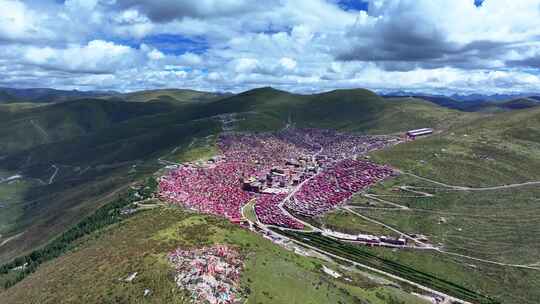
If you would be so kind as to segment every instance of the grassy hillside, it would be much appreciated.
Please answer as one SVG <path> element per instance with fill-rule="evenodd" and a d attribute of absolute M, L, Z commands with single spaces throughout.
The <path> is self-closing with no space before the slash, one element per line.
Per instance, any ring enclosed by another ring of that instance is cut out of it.
<path fill-rule="evenodd" d="M 499 112 L 516 110 L 525 109 L 536 107 L 540 105 L 538 101 L 533 98 L 525 97 L 518 98 L 506 100 L 494 101 L 488 101 L 471 105 L 467 110 L 470 111 L 489 113 L 495 113 Z"/>
<path fill-rule="evenodd" d="M 133 102 L 164 102 L 175 103 L 206 102 L 216 100 L 225 96 L 224 94 L 206 92 L 184 89 L 161 89 L 157 90 L 149 90 L 141 91 L 114 96 L 114 98 L 120 98 L 126 101 Z"/>
<path fill-rule="evenodd" d="M 19 214 L 15 224 L 0 233 L 11 235 L 24 232 L 21 237 L 11 241 L 0 249 L 0 259 L 5 260 L 17 254 L 31 249 L 44 243 L 67 227 L 74 224 L 83 216 L 105 202 L 109 193 L 126 186 L 131 182 L 156 171 L 160 166 L 156 159 L 178 146 L 187 145 L 195 138 L 207 136 L 218 132 L 218 125 L 211 120 L 182 123 L 153 128 L 135 127 L 138 123 L 131 124 L 127 123 L 112 127 L 88 136 L 79 137 L 66 141 L 43 145 L 8 157 L 0 163 L 11 172 L 18 172 L 25 176 L 25 180 L 36 181 L 33 187 L 25 189 L 22 199 L 19 204 L 13 204 L 14 213 Z M 52 183 L 51 179 L 55 170 L 52 165 L 57 167 L 58 171 Z"/>
<path fill-rule="evenodd" d="M 540 252 L 540 231 L 537 224 L 540 219 L 540 210 L 538 206 L 538 186 L 526 186 L 479 191 L 460 191 L 420 178 L 425 178 L 451 185 L 470 187 L 489 187 L 540 180 L 540 108 L 533 108 L 489 115 L 451 127 L 442 133 L 373 153 L 371 158 L 382 163 L 390 164 L 406 173 L 411 173 L 421 177 L 405 174 L 376 186 L 369 192 L 396 204 L 407 206 L 409 210 L 401 210 L 373 201 L 375 209 L 367 206 L 365 197 L 357 196 L 352 203 L 364 207 L 356 210 L 364 215 L 387 224 L 407 234 L 424 234 L 434 243 L 450 254 L 436 254 L 400 251 L 378 251 L 381 255 L 458 282 L 462 282 L 503 303 L 536 303 L 539 296 L 535 287 L 540 281 L 540 271 L 515 267 L 511 265 L 537 266 Z M 377 225 L 349 219 L 353 215 L 346 213 L 335 213 L 321 219 L 322 223 L 343 230 L 349 230 L 374 232 L 381 228 Z M 396 191 L 396 186 L 418 186 L 419 190 L 434 194 L 430 197 L 422 197 L 410 192 Z M 481 260 L 452 255 L 459 254 Z"/>
<path fill-rule="evenodd" d="M 400 168 L 422 176 L 444 181 L 452 184 L 478 186 L 485 186 L 521 182 L 532 180 L 540 180 L 540 156 L 538 152 L 540 148 L 540 108 L 534 108 L 491 115 L 456 126 L 445 133 L 418 140 L 405 145 L 398 146 L 391 150 L 378 152 L 375 155 L 379 161 L 390 163 Z"/>
<path fill-rule="evenodd" d="M 390 99 L 394 101 L 406 101 L 409 99 L 416 99 L 428 101 L 438 105 L 442 107 L 464 111 L 470 112 L 474 112 L 479 110 L 479 108 L 486 107 L 492 103 L 486 96 L 477 96 L 477 98 L 467 99 L 459 99 L 453 98 L 456 96 L 434 95 L 412 95 L 408 96 L 398 95 L 384 95 L 385 98 Z"/>
<path fill-rule="evenodd" d="M 288 122 L 297 127 L 307 127 L 330 128 L 346 131 L 366 133 L 388 133 L 401 132 L 408 129 L 429 126 L 444 127 L 476 115 L 443 108 L 431 103 L 420 100 L 410 100 L 405 104 L 398 103 L 384 99 L 370 91 L 361 89 L 349 90 L 339 90 L 313 95 L 303 95 L 293 94 L 269 88 L 262 88 L 243 93 L 220 101 L 212 106 L 222 112 L 239 113 L 240 129 L 245 130 L 269 130 L 283 128 Z"/>
<path fill-rule="evenodd" d="M 107 101 L 96 99 L 84 99 L 76 101 L 37 107 L 25 107 L 23 103 L 16 107 L 6 107 L 5 111 L 0 110 L 0 155 L 5 155 L 34 147 L 38 145 L 56 142 L 87 134 L 133 118 L 165 112 L 171 109 L 170 105 L 163 103 L 142 104 Z"/>
<path fill-rule="evenodd" d="M 3 117 L 8 114 L 12 114 L 19 111 L 36 107 L 42 106 L 44 104 L 32 103 L 7 103 L 5 104 L 0 104 L 0 112 Z"/>
<path fill-rule="evenodd" d="M 153 173 L 160 167 L 157 159 L 179 146 L 188 146 L 192 140 L 219 132 L 219 124 L 214 120 L 194 119 L 189 115 L 183 115 L 183 111 L 163 103 L 136 103 L 88 100 L 64 103 L 15 113 L 5 120 L 5 124 L 14 127 L 33 121 L 49 135 L 50 142 L 41 142 L 37 129 L 19 129 L 20 137 L 30 139 L 32 134 L 39 138 L 34 142 L 25 143 L 18 139 L 17 128 L 2 134 L 6 144 L 13 142 L 17 152 L 6 151 L 0 162 L 0 166 L 5 173 L 2 177 L 20 174 L 25 177 L 19 182 L 29 186 L 15 188 L 15 184 L 0 184 L 0 188 L 8 188 L 4 191 L 14 194 L 0 200 L 7 206 L 2 210 L 11 215 L 0 227 L 1 241 L 9 239 L 0 249 L 0 261 L 5 261 L 43 244 L 106 202 L 110 194 L 128 185 L 133 181 Z M 23 150 L 21 145 L 31 146 Z"/>
<path fill-rule="evenodd" d="M 540 103 L 538 100 L 531 98 L 517 98 L 519 99 L 515 99 L 498 104 L 498 106 L 507 109 L 513 109 L 511 110 L 518 109 L 524 109 L 529 108 L 536 107 L 540 105 Z"/>
<path fill-rule="evenodd" d="M 5 88 L 0 88 L 0 104 L 5 103 L 18 103 L 22 102 L 29 103 L 55 103 L 84 98 L 92 98 L 116 95 L 116 92 L 104 91 L 89 91 L 67 90 L 59 90 L 47 88 L 31 88 L 27 89 Z"/>
<path fill-rule="evenodd" d="M 2 112 L 0 139 L 0 178 L 20 174 L 24 177 L 16 182 L 0 184 L 0 203 L 7 216 L 0 216 L 0 262 L 4 262 L 43 245 L 111 200 L 131 183 L 151 175 L 162 166 L 157 161 L 161 158 L 178 161 L 188 161 L 215 154 L 215 139 L 222 130 L 264 131 L 277 130 L 291 124 L 297 127 L 321 127 L 364 133 L 379 134 L 401 132 L 409 129 L 430 126 L 440 130 L 471 124 L 483 115 L 446 109 L 425 101 L 411 100 L 404 103 L 385 100 L 367 90 L 340 90 L 314 95 L 293 94 L 268 88 L 262 88 L 216 100 L 199 92 L 182 92 L 182 96 L 162 91 L 147 92 L 136 102 L 92 99 L 72 101 L 34 108 L 23 108 Z M 77 273 L 70 277 L 74 283 L 70 286 L 55 270 L 71 264 L 54 261 L 8 291 L 10 299 L 21 299 L 24 288 L 33 290 L 32 298 L 43 298 L 55 303 L 58 293 L 44 294 L 39 291 L 45 288 L 54 289 L 66 285 L 67 302 L 81 301 L 76 289 L 87 280 L 95 280 L 96 272 L 111 267 L 110 279 L 124 271 L 111 266 L 126 253 L 122 248 L 114 246 L 107 253 L 100 268 L 82 274 L 73 269 L 64 271 Z M 154 252 L 153 246 L 170 249 L 173 244 L 147 243 L 140 241 L 132 246 L 151 246 L 135 256 L 130 265 L 142 265 L 150 271 L 148 284 L 164 284 L 161 290 L 170 285 L 158 271 L 162 265 L 148 258 L 165 251 Z M 274 274 L 275 286 L 263 283 L 268 277 L 255 278 L 258 271 L 254 271 L 249 278 L 260 293 L 254 303 L 266 303 L 268 295 L 278 302 L 293 296 L 293 292 L 280 294 L 276 287 L 282 275 Z M 106 280 L 87 293 L 91 302 L 109 294 L 131 302 L 139 290 L 112 284 Z M 346 287 L 347 293 L 329 287 L 322 290 L 349 303 L 350 296 L 359 293 L 359 299 L 370 299 L 371 303 L 384 303 L 376 294 L 380 291 L 366 291 L 361 288 Z M 291 277 L 286 283 L 302 290 L 311 289 L 305 283 L 318 285 L 317 277 L 300 270 L 282 274 Z M 115 243 L 136 242 L 138 237 L 123 239 L 125 233 L 115 234 Z M 292 260 L 285 265 L 275 264 L 276 269 L 289 269 L 296 262 Z M 51 277 L 51 285 L 40 285 L 42 276 Z M 103 253 L 103 243 L 92 249 L 80 249 Z M 155 301 L 169 299 L 173 295 L 164 292 Z M 154 228 L 139 226 L 134 219 L 131 224 L 135 230 Z M 310 295 L 299 296 L 299 302 L 312 300 Z M 89 259 L 89 263 L 84 269 L 92 268 L 96 259 Z M 298 277 L 310 277 L 307 282 L 296 282 Z M 391 297 L 384 291 L 382 297 L 388 302 Z M 72 259 L 82 258 L 76 250 Z M 275 267 L 264 263 L 256 267 Z M 361 230 L 365 223 L 357 223 Z"/>
<path fill-rule="evenodd" d="M 20 101 L 16 97 L 3 90 L 0 90 L 0 104 L 5 103 L 9 103 L 16 102 Z"/>
<path fill-rule="evenodd" d="M 178 247 L 189 247 L 213 244 L 228 244 L 239 249 L 245 257 L 245 268 L 241 278 L 241 288 L 248 303 L 371 303 L 375 304 L 392 303 L 415 304 L 428 303 L 397 288 L 387 286 L 379 280 L 375 282 L 354 269 L 347 271 L 335 264 L 314 258 L 299 256 L 274 245 L 269 241 L 220 219 L 187 213 L 178 209 L 156 209 L 139 214 L 124 222 L 86 238 L 71 252 L 46 264 L 19 284 L 1 293 L 2 299 L 9 303 L 189 303 L 188 298 L 173 284 L 172 267 L 167 264 L 166 254 Z M 323 264 L 345 274 L 351 280 L 334 279 L 320 271 Z M 130 283 L 122 281 L 132 272 L 138 272 L 137 277 Z M 143 297 L 143 289 L 151 289 L 149 297 Z"/>
<path fill-rule="evenodd" d="M 470 112 L 494 113 L 497 112 L 529 108 L 539 106 L 538 100 L 538 96 L 522 97 L 511 97 L 497 96 L 497 98 L 492 99 L 488 96 L 482 97 L 478 95 L 478 99 L 473 99 L 459 100 L 451 97 L 439 95 L 435 96 L 426 95 L 408 96 L 410 97 L 388 95 L 384 98 L 398 102 L 402 101 L 406 101 L 409 99 L 416 99 L 429 101 L 446 108 Z"/>
<path fill-rule="evenodd" d="M 373 133 L 383 133 L 400 132 L 412 129 L 426 127 L 433 127 L 437 131 L 446 130 L 451 127 L 460 125 L 467 122 L 472 121 L 484 116 L 485 115 L 474 113 L 467 113 L 442 107 L 430 102 L 421 99 L 411 98 L 407 98 L 400 102 L 393 102 L 396 100 L 390 100 L 391 102 L 387 104 L 384 111 L 375 114 L 372 130 Z"/>
<path fill-rule="evenodd" d="M 23 174 L 23 185 L 8 201 L 10 218 L 0 231 L 3 239 L 19 235 L 0 248 L 0 262 L 43 244 L 104 202 L 107 195 L 137 178 L 150 174 L 159 167 L 157 159 L 161 157 L 171 157 L 181 160 L 200 154 L 214 154 L 212 139 L 220 132 L 223 115 L 235 117 L 231 127 L 236 130 L 264 131 L 283 128 L 289 122 L 299 127 L 326 127 L 366 133 L 386 133 L 402 131 L 412 128 L 430 126 L 445 128 L 452 122 L 469 119 L 471 114 L 464 114 L 421 101 L 410 102 L 410 106 L 401 103 L 389 102 L 366 90 L 341 90 L 315 95 L 298 95 L 263 87 L 217 101 L 177 103 L 157 102 L 133 102 L 87 99 L 5 113 L 0 127 L 1 149 L 0 169 L 4 170 L 6 175 Z M 12 185 L 1 185 L 8 188 Z"/>
<path fill-rule="evenodd" d="M 530 304 L 536 303 L 539 295 L 536 287 L 540 281 L 540 271 L 517 266 L 539 266 L 540 241 L 538 198 L 540 194 L 537 185 L 479 191 L 459 191 L 421 178 L 425 178 L 451 185 L 475 187 L 486 187 L 540 180 L 540 108 L 522 110 L 514 110 L 486 116 L 480 115 L 471 120 L 466 119 L 439 134 L 372 153 L 372 159 L 381 163 L 391 164 L 405 173 L 412 173 L 421 177 L 405 174 L 377 185 L 368 191 L 379 198 L 410 208 L 405 210 L 358 195 L 349 203 L 362 207 L 355 210 L 363 215 L 386 224 L 407 234 L 423 234 L 444 252 L 372 250 L 377 256 L 392 260 L 461 284 L 490 297 L 501 303 Z M 317 220 L 319 224 L 342 231 L 355 233 L 364 232 L 379 234 L 385 231 L 381 226 L 343 210 L 329 214 Z M 419 196 L 414 193 L 395 190 L 399 186 L 413 186 L 434 196 Z"/>

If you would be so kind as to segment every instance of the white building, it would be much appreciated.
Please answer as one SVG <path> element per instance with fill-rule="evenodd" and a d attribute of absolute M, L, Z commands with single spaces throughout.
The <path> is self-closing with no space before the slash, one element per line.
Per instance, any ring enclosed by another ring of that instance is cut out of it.
<path fill-rule="evenodd" d="M 433 133 L 433 129 L 431 128 L 423 128 L 419 129 L 411 130 L 407 131 L 407 136 L 412 137 L 422 136 L 431 134 Z"/>

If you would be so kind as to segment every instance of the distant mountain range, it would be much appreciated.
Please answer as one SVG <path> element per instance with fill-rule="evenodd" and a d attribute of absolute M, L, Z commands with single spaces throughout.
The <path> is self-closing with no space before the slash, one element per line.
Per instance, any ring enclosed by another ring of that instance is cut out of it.
<path fill-rule="evenodd" d="M 121 93 L 114 91 L 97 91 L 59 90 L 47 88 L 31 88 L 27 89 L 5 88 L 0 88 L 0 104 L 29 103 L 58 103 L 72 100 L 92 98 L 105 99 L 114 99 L 120 101 L 145 102 L 152 101 L 171 102 L 175 103 L 180 102 L 206 101 L 233 95 L 229 93 L 216 93 L 206 92 L 184 89 L 169 89 L 147 90 L 128 93 Z"/>
<path fill-rule="evenodd" d="M 449 96 L 443 95 L 435 95 L 423 94 L 401 91 L 385 93 L 380 95 L 385 98 L 396 98 L 409 97 L 427 100 L 441 106 L 453 109 L 472 112 L 481 111 L 506 110 L 528 108 L 535 106 L 540 105 L 540 94 L 531 93 L 529 94 L 496 94 L 490 95 L 474 94 L 466 95 L 454 94 Z"/>
<path fill-rule="evenodd" d="M 146 181 L 147 186 L 167 163 L 203 161 L 218 153 L 217 137 L 224 132 L 273 132 L 287 128 L 322 128 L 362 134 L 402 134 L 406 130 L 428 127 L 436 129 L 438 135 L 401 144 L 370 155 L 372 160 L 411 172 L 418 172 L 448 183 L 468 185 L 502 185 L 540 179 L 540 161 L 537 156 L 540 143 L 540 106 L 523 111 L 506 111 L 540 104 L 538 95 L 486 101 L 462 100 L 444 96 L 398 95 L 387 99 L 365 89 L 337 90 L 315 94 L 297 94 L 266 87 L 235 94 L 225 94 L 178 89 L 147 90 L 129 93 L 64 91 L 48 89 L 15 90 L 0 88 L 0 94 L 9 101 L 0 104 L 0 179 L 18 179 L 13 183 L 5 182 L 0 185 L 0 297 L 3 303 L 29 303 L 102 302 L 104 295 L 118 302 L 138 302 L 143 288 L 152 289 L 152 302 L 170 302 L 176 284 L 162 258 L 179 245 L 195 246 L 230 242 L 244 252 L 251 252 L 246 261 L 259 268 L 248 270 L 245 286 L 252 290 L 272 280 L 281 282 L 289 272 L 288 284 L 299 277 L 297 270 L 286 272 L 282 262 L 286 257 L 292 264 L 308 265 L 311 281 L 303 288 L 290 289 L 303 300 L 314 293 L 310 287 L 321 279 L 320 269 L 311 262 L 304 262 L 269 242 L 210 217 L 197 217 L 197 222 L 185 221 L 183 216 L 197 216 L 177 208 L 162 208 L 140 212 L 119 225 L 121 209 L 131 202 L 122 196 Z M 447 244 L 478 254 L 477 249 L 488 255 L 505 243 L 503 258 L 524 258 L 536 263 L 538 254 L 534 241 L 538 239 L 535 220 L 540 218 L 539 210 L 527 201 L 538 194 L 533 187 L 506 194 L 508 200 L 496 193 L 475 196 L 482 204 L 470 204 L 467 195 L 449 205 L 435 195 L 429 203 L 439 209 L 432 215 L 404 212 L 400 216 L 424 227 L 435 240 L 439 232 L 450 235 L 459 242 Z M 502 301 L 485 303 L 535 303 L 538 296 L 537 280 L 522 269 L 510 269 L 491 264 L 458 260 L 454 257 L 432 256 L 424 250 L 418 256 L 408 249 L 396 268 L 397 273 L 425 284 L 433 284 L 426 275 L 454 283 L 453 291 L 480 290 Z M 367 249 L 366 254 L 381 260 L 399 252 Z M 139 278 L 128 284 L 117 280 L 129 272 L 138 270 Z M 461 105 L 476 105 L 477 113 L 448 109 Z M 268 266 L 253 261 L 269 261 L 267 252 L 274 254 L 277 262 Z M 448 226 L 442 222 L 439 212 L 462 215 L 448 217 Z M 516 278 L 512 284 L 489 278 L 506 276 Z M 462 226 L 472 236 L 465 238 L 455 229 Z M 384 186 L 390 189 L 398 184 L 390 181 Z M 484 208 L 489 202 L 497 208 Z M 16 259 L 18 264 L 3 264 Z M 494 225 L 493 218 L 504 222 Z M 492 110 L 500 113 L 481 113 Z"/>
<path fill-rule="evenodd" d="M 447 124 L 457 112 L 423 101 L 401 103 L 389 101 L 367 90 L 340 90 L 310 95 L 295 94 L 270 88 L 259 88 L 235 95 L 174 89 L 145 91 L 94 98 L 85 97 L 67 102 L 55 102 L 52 98 L 49 103 L 24 105 L 14 103 L 0 105 L 0 164 L 0 178 L 20 174 L 31 184 L 28 188 L 20 187 L 21 202 L 32 202 L 30 207 L 21 203 L 12 209 L 21 210 L 12 221 L 18 230 L 13 232 L 0 225 L 0 235 L 10 235 L 26 231 L 20 238 L 14 239 L 0 248 L 0 264 L 22 253 L 36 248 L 76 223 L 83 215 L 99 206 L 96 201 L 121 186 L 129 185 L 134 178 L 153 173 L 160 168 L 159 158 L 167 156 L 175 161 L 198 151 L 190 152 L 190 147 L 197 148 L 199 142 L 211 141 L 223 130 L 230 127 L 237 131 L 272 131 L 282 129 L 291 123 L 297 127 L 334 128 L 365 133 L 388 134 L 410 129 Z M 51 184 L 46 183 L 54 173 L 53 163 L 60 170 Z M 63 91 L 49 90 L 59 95 Z M 0 214 L 8 209 L 2 207 Z M 0 294 L 2 286 L 0 273 Z"/>
<path fill-rule="evenodd" d="M 0 103 L 17 103 L 21 102 L 40 103 L 60 102 L 72 99 L 83 98 L 93 98 L 97 97 L 118 95 L 118 92 L 110 91 L 95 91 L 63 90 L 59 90 L 47 88 L 31 88 L 27 89 L 7 88 L 0 88 Z"/>
<path fill-rule="evenodd" d="M 31 88 L 27 89 L 7 88 L 0 88 L 0 104 L 42 103 L 56 103 L 87 98 L 135 102 L 161 102 L 174 103 L 197 102 L 206 102 L 232 96 L 232 93 L 215 93 L 184 89 L 166 89 L 148 90 L 125 93 L 113 91 L 95 91 L 61 90 L 46 88 Z M 387 99 L 409 97 L 426 100 L 447 108 L 473 112 L 486 112 L 527 108 L 540 105 L 540 94 L 536 93 L 522 94 L 495 94 L 491 95 L 473 94 L 454 94 L 449 96 L 440 94 L 425 94 L 406 91 L 395 91 L 378 95 Z"/>
<path fill-rule="evenodd" d="M 521 93 L 499 94 L 490 94 L 492 95 L 475 93 L 469 94 L 454 94 L 450 95 L 444 94 L 429 94 L 418 92 L 404 91 L 379 92 L 379 95 L 384 96 L 417 96 L 432 97 L 449 98 L 456 101 L 468 102 L 475 101 L 500 101 L 514 99 L 524 97 L 533 97 L 540 101 L 540 93 L 535 92 Z"/>

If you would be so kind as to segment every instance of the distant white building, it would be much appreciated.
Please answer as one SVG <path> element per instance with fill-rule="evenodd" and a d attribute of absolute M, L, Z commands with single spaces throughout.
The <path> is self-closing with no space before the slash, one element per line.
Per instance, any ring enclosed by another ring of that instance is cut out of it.
<path fill-rule="evenodd" d="M 414 138 L 414 137 L 421 136 L 429 135 L 433 133 L 433 129 L 431 128 L 422 128 L 420 129 L 416 129 L 407 131 L 407 136 Z"/>

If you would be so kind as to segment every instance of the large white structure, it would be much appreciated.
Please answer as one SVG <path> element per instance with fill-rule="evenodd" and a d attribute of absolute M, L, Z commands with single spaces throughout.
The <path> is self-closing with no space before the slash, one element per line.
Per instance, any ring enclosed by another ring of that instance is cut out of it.
<path fill-rule="evenodd" d="M 431 128 L 420 128 L 422 129 L 418 129 L 407 131 L 407 136 L 412 137 L 422 136 L 431 134 L 433 133 L 433 129 Z"/>

